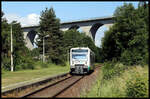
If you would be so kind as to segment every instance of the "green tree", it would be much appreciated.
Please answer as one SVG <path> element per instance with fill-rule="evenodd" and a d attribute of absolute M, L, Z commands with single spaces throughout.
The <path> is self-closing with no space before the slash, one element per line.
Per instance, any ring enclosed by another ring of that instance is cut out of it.
<path fill-rule="evenodd" d="M 10 26 L 7 21 L 6 18 L 3 17 L 4 13 L 2 11 L 1 22 L 1 33 L 2 39 L 1 40 L 2 46 L 1 57 L 2 61 L 1 64 L 3 65 L 1 65 L 3 69 L 9 70 L 10 68 L 10 54 L 11 56 L 10 51 Z"/>
<path fill-rule="evenodd" d="M 81 39 L 82 38 L 79 32 L 74 29 L 70 29 L 72 30 L 68 30 L 63 33 L 64 35 L 64 41 L 63 41 L 65 53 L 65 60 L 67 60 L 67 55 L 69 52 L 71 48 L 76 47 L 80 47 L 82 43 L 80 42 L 82 42 Z"/>
<path fill-rule="evenodd" d="M 29 59 L 30 53 L 30 52 L 25 46 L 25 44 L 23 36 L 23 32 L 22 32 L 20 23 L 17 23 L 17 21 L 13 21 L 13 22 L 9 24 L 7 21 L 7 19 L 2 17 L 2 27 L 1 25 L 2 29 L 2 55 L 1 53 L 2 61 L 2 69 L 9 70 L 10 70 L 10 56 L 11 54 L 10 50 L 11 44 L 10 46 L 11 42 L 9 41 L 11 41 L 10 37 L 11 27 L 12 26 L 13 43 L 13 57 L 15 70 L 21 69 L 23 64 L 27 64 L 28 66 L 29 61 L 26 60 Z M 30 60 L 32 60 L 31 57 Z"/>
<path fill-rule="evenodd" d="M 81 33 L 78 31 L 74 29 L 70 29 L 72 30 L 65 31 L 64 34 L 64 45 L 66 56 L 67 59 L 67 54 L 71 48 L 76 47 L 88 47 L 95 53 L 96 57 L 96 61 L 100 60 L 97 58 L 99 58 L 99 54 L 98 50 L 99 50 L 95 45 L 91 38 L 87 36 L 86 36 L 84 32 L 82 33 Z"/>
<path fill-rule="evenodd" d="M 43 46 L 43 38 L 44 36 L 45 37 L 45 48 L 45 52 L 47 57 L 48 55 L 48 61 L 50 61 L 50 60 L 54 63 L 59 64 L 63 63 L 63 59 L 62 56 L 64 52 L 63 49 L 63 42 L 62 44 L 63 39 L 63 35 L 61 31 L 59 30 L 60 28 L 60 20 L 57 18 L 56 17 L 55 13 L 53 9 L 53 8 L 48 9 L 47 7 L 44 12 L 43 10 L 41 13 L 39 29 L 39 34 L 38 32 L 39 37 L 37 41 L 37 43 L 40 53 L 42 53 L 43 49 L 42 50 Z M 45 36 L 49 35 L 48 36 L 50 37 L 46 37 Z"/>
<path fill-rule="evenodd" d="M 148 4 L 145 5 L 145 3 L 143 4 L 139 4 L 138 8 L 136 10 L 131 3 L 127 4 L 125 3 L 123 6 L 119 7 L 116 9 L 114 14 L 115 18 L 114 19 L 115 23 L 109 31 L 105 32 L 105 35 L 102 41 L 102 45 L 103 59 L 107 60 L 111 60 L 114 58 L 118 59 L 119 60 L 125 64 L 131 65 L 136 64 L 143 64 L 143 62 L 149 63 L 148 62 L 148 39 L 148 34 L 149 30 L 148 25 L 149 27 L 148 8 Z"/>
<path fill-rule="evenodd" d="M 10 24 L 12 24 L 12 28 L 13 40 L 13 52 L 14 64 L 15 66 L 20 64 L 24 63 L 22 60 L 22 58 L 27 56 L 28 52 L 25 51 L 28 50 L 25 45 L 24 39 L 23 36 L 23 30 L 22 32 L 20 23 L 16 22 L 18 21 L 14 21 Z"/>

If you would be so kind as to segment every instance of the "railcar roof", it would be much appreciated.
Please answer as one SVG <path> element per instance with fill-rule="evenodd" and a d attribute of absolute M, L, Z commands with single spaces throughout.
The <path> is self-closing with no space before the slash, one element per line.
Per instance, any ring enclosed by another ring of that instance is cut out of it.
<path fill-rule="evenodd" d="M 75 48 L 70 48 L 73 49 L 91 49 L 87 47 L 77 47 Z"/>
<path fill-rule="evenodd" d="M 88 49 L 93 53 L 94 53 L 90 48 L 86 47 L 74 47 L 76 48 L 72 48 L 69 50 L 78 49 Z"/>

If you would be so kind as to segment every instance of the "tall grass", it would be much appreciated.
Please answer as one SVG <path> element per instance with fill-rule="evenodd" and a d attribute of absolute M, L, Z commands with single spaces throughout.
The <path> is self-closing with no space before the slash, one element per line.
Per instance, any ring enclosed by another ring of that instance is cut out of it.
<path fill-rule="evenodd" d="M 126 87 L 126 96 L 131 97 L 136 97 L 137 98 L 138 97 L 143 98 L 144 97 L 148 97 L 148 87 L 149 89 L 148 84 L 148 72 L 145 70 L 143 69 L 148 67 L 145 67 L 143 68 L 138 66 L 138 67 L 135 68 L 137 69 L 133 68 L 135 69 L 134 72 L 135 70 L 134 74 L 131 70 L 132 73 L 131 74 L 130 80 L 129 78 L 126 82 L 127 89 Z"/>
<path fill-rule="evenodd" d="M 108 64 L 106 63 L 103 67 L 100 71 L 99 76 L 95 84 L 91 90 L 87 93 L 82 94 L 81 97 L 148 97 L 148 66 L 143 66 L 145 67 L 140 66 L 136 66 L 128 67 L 125 66 L 120 63 L 114 64 Z M 108 69 L 108 67 L 106 65 L 112 66 L 113 67 Z M 105 70 L 107 68 L 106 72 Z M 133 92 L 137 91 L 136 92 L 136 93 Z M 106 66 L 105 68 L 104 66 Z M 135 94 L 132 94 L 133 93 Z"/>

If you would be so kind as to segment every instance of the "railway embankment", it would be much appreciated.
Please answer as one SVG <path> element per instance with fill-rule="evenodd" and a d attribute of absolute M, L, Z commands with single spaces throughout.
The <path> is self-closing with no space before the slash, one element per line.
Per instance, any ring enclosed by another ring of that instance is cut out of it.
<path fill-rule="evenodd" d="M 148 80 L 149 78 L 148 73 L 149 75 L 148 67 L 149 69 L 148 65 L 140 66 L 142 65 L 127 66 L 120 63 L 115 64 L 107 63 L 108 64 L 104 64 L 104 65 L 100 71 L 98 75 L 99 75 L 97 80 L 92 87 L 89 92 L 85 93 L 84 93 L 80 96 L 85 98 L 92 97 L 109 97 L 107 98 L 116 97 L 128 97 L 133 98 L 137 97 L 139 98 L 148 97 L 149 89 L 148 85 L 149 81 Z M 113 67 L 111 66 L 112 64 L 113 66 Z"/>

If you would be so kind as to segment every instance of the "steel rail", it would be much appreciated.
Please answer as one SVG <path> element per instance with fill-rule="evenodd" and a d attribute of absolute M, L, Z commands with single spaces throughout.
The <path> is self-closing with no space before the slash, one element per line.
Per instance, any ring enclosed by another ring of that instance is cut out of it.
<path fill-rule="evenodd" d="M 5 90 L 7 91 L 2 91 L 1 97 L 2 96 L 7 96 L 7 94 L 11 94 L 16 91 L 19 92 L 17 91 L 21 91 L 31 87 L 34 86 L 44 85 L 46 83 L 50 82 L 59 78 L 67 76 L 69 73 L 62 73 L 64 74 L 60 74 L 52 77 L 49 77 L 43 80 L 43 79 L 39 81 L 31 83 L 21 86 L 16 87 L 11 89 Z"/>

